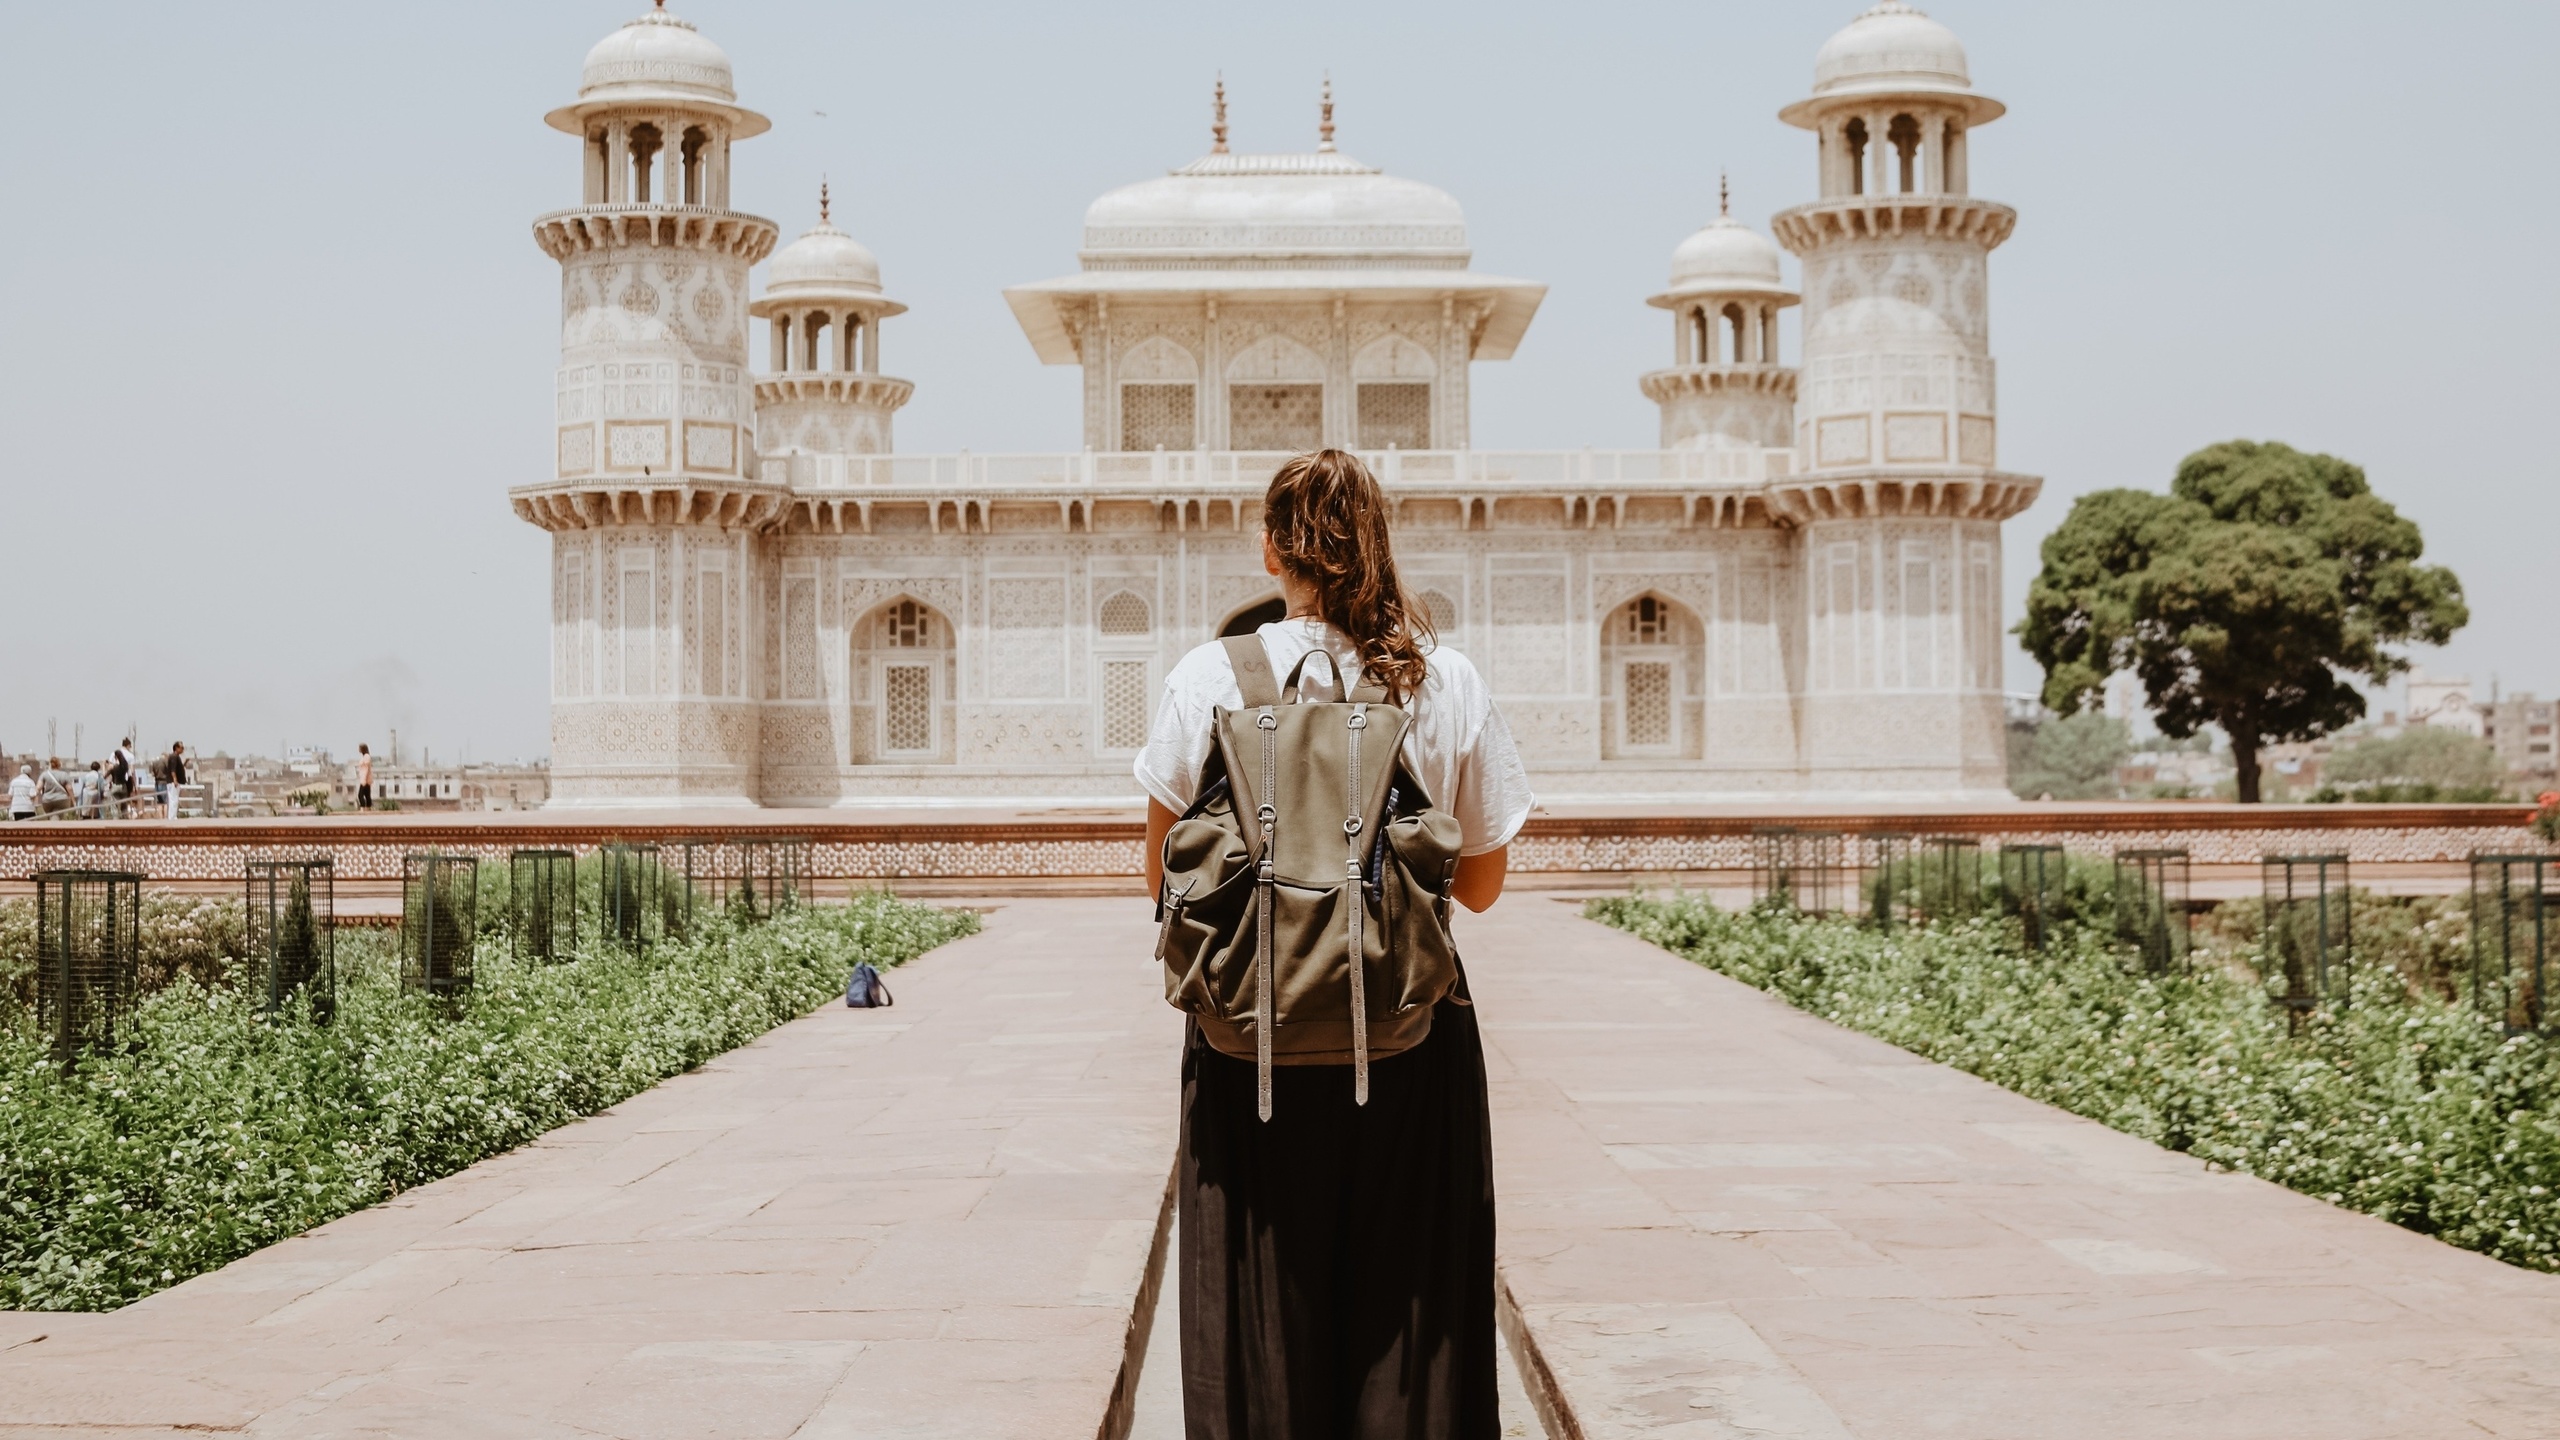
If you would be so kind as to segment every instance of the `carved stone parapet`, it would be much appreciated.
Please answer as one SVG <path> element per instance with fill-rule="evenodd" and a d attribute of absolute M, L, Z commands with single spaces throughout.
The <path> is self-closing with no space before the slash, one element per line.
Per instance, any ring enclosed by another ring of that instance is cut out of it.
<path fill-rule="evenodd" d="M 860 372 L 792 372 L 757 376 L 755 380 L 755 398 L 758 405 L 816 401 L 847 404 L 893 410 L 903 406 L 911 396 L 915 385 L 908 380 Z"/>
<path fill-rule="evenodd" d="M 1773 482 L 1766 488 L 1770 505 L 1787 523 L 1801 524 L 1819 520 L 1895 517 L 1927 517 L 2004 520 L 2026 510 L 2040 494 L 2042 478 L 1992 471 L 1933 472 L 1922 474 L 1876 470 L 1825 472 Z"/>
<path fill-rule="evenodd" d="M 2007 205 L 1968 196 L 1909 194 L 1837 197 L 1787 209 L 1771 217 L 1773 236 L 1788 250 L 1802 257 L 1831 244 L 1887 238 L 1932 238 L 1960 240 L 1980 245 L 1986 252 L 2005 242 L 2014 228 L 2018 213 Z"/>
<path fill-rule="evenodd" d="M 534 236 L 545 253 L 557 261 L 597 250 L 641 246 L 701 250 L 754 264 L 766 258 L 778 240 L 778 227 L 770 220 L 744 213 L 696 206 L 636 205 L 600 205 L 558 212 L 539 218 L 534 225 Z"/>
<path fill-rule="evenodd" d="M 1747 364 L 1677 366 L 1650 372 L 1639 378 L 1642 392 L 1658 404 L 1686 395 L 1746 393 L 1794 402 L 1798 388 L 1798 370 L 1790 366 Z"/>
<path fill-rule="evenodd" d="M 630 525 L 711 525 L 723 530 L 764 531 L 779 522 L 789 498 L 783 490 L 769 486 L 672 481 L 620 480 L 584 480 L 573 482 L 517 487 L 509 492 L 512 505 L 519 517 L 546 530 L 559 531 Z"/>

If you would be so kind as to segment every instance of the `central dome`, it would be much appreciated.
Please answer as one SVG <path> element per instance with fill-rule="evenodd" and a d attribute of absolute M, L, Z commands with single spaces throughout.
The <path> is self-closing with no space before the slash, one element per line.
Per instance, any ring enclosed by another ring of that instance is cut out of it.
<path fill-rule="evenodd" d="M 1362 268 L 1464 268 L 1468 258 L 1463 211 L 1453 196 L 1433 186 L 1390 176 L 1337 152 L 1252 155 L 1214 153 L 1161 177 L 1113 190 L 1092 203 L 1085 216 L 1084 268 L 1214 268 L 1222 262 L 1245 269 L 1299 264 Z"/>

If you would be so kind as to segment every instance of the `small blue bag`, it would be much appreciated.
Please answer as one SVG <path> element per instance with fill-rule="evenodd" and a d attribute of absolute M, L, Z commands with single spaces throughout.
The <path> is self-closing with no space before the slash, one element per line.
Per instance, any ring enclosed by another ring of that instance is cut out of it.
<path fill-rule="evenodd" d="M 845 993 L 845 1005 L 855 1008 L 887 1007 L 894 1004 L 894 1000 L 876 968 L 870 962 L 858 962 L 849 977 Z"/>

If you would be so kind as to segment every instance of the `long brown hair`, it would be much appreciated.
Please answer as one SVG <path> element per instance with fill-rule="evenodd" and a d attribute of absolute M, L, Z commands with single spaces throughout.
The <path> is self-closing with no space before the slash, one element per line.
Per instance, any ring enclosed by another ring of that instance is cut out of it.
<path fill-rule="evenodd" d="M 1432 639 L 1431 623 L 1409 603 L 1395 570 L 1384 495 L 1371 472 L 1350 452 L 1329 448 L 1292 457 L 1276 471 L 1265 496 L 1263 523 L 1285 572 L 1316 590 L 1319 617 L 1352 638 L 1368 679 L 1386 690 L 1392 703 L 1400 704 L 1420 693 L 1426 673 L 1426 650 Z"/>

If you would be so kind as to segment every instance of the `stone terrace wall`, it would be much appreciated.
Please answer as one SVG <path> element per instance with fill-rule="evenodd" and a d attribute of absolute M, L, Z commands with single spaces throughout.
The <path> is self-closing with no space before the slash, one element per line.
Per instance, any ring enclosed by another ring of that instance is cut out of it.
<path fill-rule="evenodd" d="M 698 836 L 802 836 L 812 840 L 814 878 L 988 886 L 1119 885 L 1138 874 L 1144 828 L 1135 818 L 1027 814 L 920 820 L 871 812 L 790 814 L 764 811 L 693 818 L 599 814 L 42 823 L 0 826 L 0 889 L 22 891 L 38 870 L 61 868 L 131 869 L 161 882 L 229 882 L 253 856 L 324 851 L 335 855 L 341 881 L 396 881 L 404 854 L 433 849 L 502 861 L 514 847 L 552 846 L 588 850 L 609 841 L 658 842 Z M 2499 805 L 2252 806 L 2192 804 L 2030 804 L 2001 809 L 1788 807 L 1721 808 L 1654 814 L 1563 813 L 1535 815 L 1512 847 L 1512 871 L 1530 882 L 1746 871 L 1752 866 L 1753 831 L 1776 824 L 1849 833 L 1968 834 L 1985 842 L 2060 843 L 2075 852 L 2101 856 L 2126 847 L 2185 847 L 2199 866 L 2252 865 L 2269 853 L 2345 853 L 2358 867 L 2456 866 L 2475 851 L 2549 852 L 2529 829 L 2530 807 Z"/>

